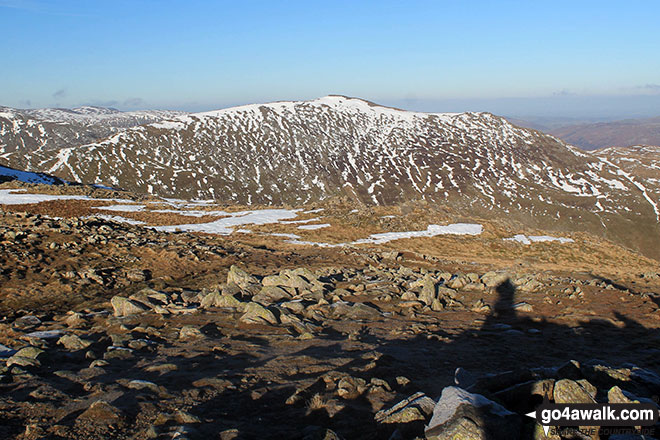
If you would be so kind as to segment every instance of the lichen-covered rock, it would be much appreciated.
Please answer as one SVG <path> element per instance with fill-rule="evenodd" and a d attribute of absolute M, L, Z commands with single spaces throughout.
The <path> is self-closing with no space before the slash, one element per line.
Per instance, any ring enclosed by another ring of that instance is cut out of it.
<path fill-rule="evenodd" d="M 114 316 L 120 317 L 129 316 L 139 314 L 149 309 L 146 305 L 130 299 L 120 296 L 116 296 L 111 299 L 111 304 L 114 310 Z"/>
<path fill-rule="evenodd" d="M 253 301 L 260 303 L 263 305 L 269 305 L 286 299 L 290 299 L 291 295 L 285 290 L 277 286 L 270 285 L 268 286 L 264 286 L 259 293 L 252 298 Z"/>
<path fill-rule="evenodd" d="M 374 418 L 377 422 L 386 424 L 395 423 L 408 423 L 420 420 L 425 420 L 432 413 L 435 406 L 435 401 L 421 392 L 417 392 L 411 396 L 399 402 L 391 408 L 377 412 Z"/>
<path fill-rule="evenodd" d="M 258 284 L 258 280 L 253 276 L 235 265 L 232 265 L 228 273 L 227 278 L 227 284 L 233 283 L 244 289 L 254 284 Z"/>
<path fill-rule="evenodd" d="M 520 438 L 520 427 L 521 423 L 520 416 L 479 394 L 473 394 L 461 388 L 451 386 L 444 389 L 441 396 L 434 409 L 432 418 L 425 430 L 426 440 L 515 440 Z"/>
<path fill-rule="evenodd" d="M 278 324 L 278 320 L 272 312 L 260 304 L 253 302 L 248 302 L 245 307 L 245 313 L 241 316 L 239 320 L 244 323 L 259 324 L 271 324 L 275 325 Z"/>
<path fill-rule="evenodd" d="M 82 339 L 78 336 L 69 334 L 63 336 L 58 340 L 58 344 L 63 346 L 68 350 L 81 350 L 89 347 L 93 343 L 88 340 Z"/>
<path fill-rule="evenodd" d="M 555 382 L 553 393 L 555 403 L 595 403 L 595 401 L 591 394 L 581 385 L 577 382 L 569 379 L 563 379 Z"/>
<path fill-rule="evenodd" d="M 214 291 L 206 295 L 201 301 L 200 308 L 223 307 L 234 308 L 238 310 L 244 310 L 245 304 L 233 296 L 231 295 L 222 294 L 216 291 Z"/>

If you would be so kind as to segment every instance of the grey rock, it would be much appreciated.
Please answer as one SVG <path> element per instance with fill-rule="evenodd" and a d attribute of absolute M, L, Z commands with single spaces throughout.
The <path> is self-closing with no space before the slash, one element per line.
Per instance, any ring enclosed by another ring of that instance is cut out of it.
<path fill-rule="evenodd" d="M 374 417 L 377 423 L 407 423 L 419 420 L 426 420 L 429 415 L 433 412 L 435 405 L 435 401 L 421 392 L 417 392 L 411 396 L 399 402 L 389 409 L 378 411 Z"/>
<path fill-rule="evenodd" d="M 228 273 L 227 278 L 227 284 L 235 284 L 243 289 L 247 288 L 250 286 L 258 283 L 258 280 L 253 276 L 242 269 L 235 265 L 232 265 Z"/>
<path fill-rule="evenodd" d="M 179 334 L 179 339 L 201 339 L 206 336 L 196 327 L 190 325 L 186 325 L 181 328 Z"/>
<path fill-rule="evenodd" d="M 216 291 L 208 294 L 202 299 L 200 306 L 202 308 L 218 307 L 222 307 L 233 308 L 239 310 L 243 310 L 246 305 L 231 295 L 221 294 Z"/>
<path fill-rule="evenodd" d="M 68 350 L 81 350 L 89 347 L 92 343 L 91 341 L 82 339 L 75 335 L 64 335 L 58 340 L 58 344 L 64 346 Z"/>
<path fill-rule="evenodd" d="M 440 398 L 434 409 L 432 418 L 425 430 L 426 440 L 460 440 L 464 439 L 497 440 L 514 440 L 520 438 L 520 427 L 521 423 L 520 416 L 479 394 L 473 394 L 461 388 L 451 386 L 444 389 Z"/>
<path fill-rule="evenodd" d="M 114 310 L 114 316 L 120 317 L 129 316 L 139 314 L 150 309 L 145 305 L 136 301 L 124 297 L 116 296 L 111 299 L 111 303 Z"/>
<path fill-rule="evenodd" d="M 28 333 L 23 336 L 31 339 L 45 339 L 43 340 L 60 338 L 66 332 L 62 330 L 47 330 L 45 331 L 37 331 Z"/>
<path fill-rule="evenodd" d="M 252 300 L 259 303 L 263 305 L 269 305 L 286 299 L 290 299 L 291 295 L 285 290 L 277 286 L 269 285 L 263 287 L 258 294 L 253 297 Z"/>
<path fill-rule="evenodd" d="M 254 324 L 271 324 L 275 325 L 278 324 L 278 320 L 272 312 L 260 304 L 253 302 L 248 302 L 245 307 L 245 313 L 239 318 L 240 322 Z"/>
<path fill-rule="evenodd" d="M 428 305 L 432 305 L 434 300 L 437 298 L 436 283 L 430 275 L 427 275 L 424 280 L 421 293 L 419 295 L 419 300 Z"/>
<path fill-rule="evenodd" d="M 569 379 L 563 379 L 555 382 L 553 393 L 555 403 L 595 403 L 595 400 L 589 392 L 581 385 L 577 382 Z"/>

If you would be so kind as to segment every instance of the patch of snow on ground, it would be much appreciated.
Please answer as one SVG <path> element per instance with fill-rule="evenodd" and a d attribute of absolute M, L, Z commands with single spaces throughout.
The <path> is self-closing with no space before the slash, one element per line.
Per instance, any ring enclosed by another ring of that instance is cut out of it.
<path fill-rule="evenodd" d="M 327 224 L 320 224 L 304 225 L 298 226 L 298 229 L 309 230 L 314 230 L 329 227 L 332 225 L 325 223 Z"/>
<path fill-rule="evenodd" d="M 370 235 L 368 238 L 355 241 L 351 244 L 364 244 L 369 243 L 376 244 L 380 244 L 395 240 L 406 238 L 421 237 L 432 237 L 438 235 L 477 235 L 481 234 L 483 227 L 479 224 L 458 223 L 444 226 L 430 224 L 425 231 L 390 232 Z"/>
<path fill-rule="evenodd" d="M 155 229 L 168 232 L 181 231 L 211 233 L 225 235 L 229 235 L 234 231 L 234 227 L 245 225 L 259 225 L 277 223 L 285 219 L 291 219 L 296 217 L 299 210 L 275 209 L 263 209 L 265 210 L 239 212 L 231 213 L 232 217 L 223 218 L 209 223 L 191 224 L 187 224 L 155 227 Z"/>
<path fill-rule="evenodd" d="M 24 194 L 22 189 L 20 190 L 10 189 L 12 190 L 0 190 L 0 204 L 8 205 L 27 204 L 35 204 L 48 201 L 59 200 L 94 200 L 87 196 L 77 195 L 60 195 L 38 194 Z"/>
<path fill-rule="evenodd" d="M 93 217 L 116 222 L 121 223 L 125 223 L 135 225 L 142 225 L 147 224 L 143 221 L 136 220 L 114 215 L 100 214 Z M 84 218 L 89 218 L 93 216 L 90 216 L 89 216 Z"/>
<path fill-rule="evenodd" d="M 154 210 L 149 212 L 160 213 L 172 213 L 184 216 L 198 217 L 209 216 L 215 216 L 219 217 L 230 216 L 234 214 L 228 212 L 222 211 L 214 211 L 192 210 L 188 210 L 166 209 L 161 209 L 159 210 Z"/>
<path fill-rule="evenodd" d="M 136 212 L 143 211 L 146 207 L 145 205 L 137 204 L 131 204 L 133 205 L 125 204 L 121 204 L 119 205 L 115 205 L 99 207 L 94 207 L 94 209 L 99 209 L 111 211 L 130 212 Z"/>
<path fill-rule="evenodd" d="M 294 240 L 298 239 L 301 237 L 297 235 L 296 234 L 284 233 L 270 233 L 271 236 L 288 238 Z"/>
<path fill-rule="evenodd" d="M 574 242 L 574 240 L 569 238 L 560 237 L 544 236 L 527 236 L 523 234 L 518 234 L 513 237 L 509 238 L 505 238 L 504 240 L 509 241 L 513 241 L 521 243 L 529 246 L 532 242 L 546 242 L 557 241 L 563 244 L 568 243 Z"/>

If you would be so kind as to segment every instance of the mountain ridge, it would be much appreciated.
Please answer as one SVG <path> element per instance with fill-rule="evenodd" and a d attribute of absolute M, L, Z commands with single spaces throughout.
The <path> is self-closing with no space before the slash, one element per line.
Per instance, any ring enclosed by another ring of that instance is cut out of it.
<path fill-rule="evenodd" d="M 511 124 L 507 119 L 487 113 L 419 113 L 385 107 L 359 99 L 334 95 L 307 101 L 280 101 L 177 116 L 124 130 L 98 142 L 70 148 L 4 154 L 3 159 L 16 168 L 47 172 L 67 180 L 101 184 L 146 194 L 189 199 L 217 199 L 224 203 L 276 205 L 301 205 L 342 197 L 363 205 L 390 205 L 422 200 L 435 207 L 447 206 L 457 213 L 484 218 L 496 217 L 544 230 L 586 230 L 656 255 L 655 245 L 645 237 L 650 233 L 660 237 L 656 193 L 646 190 L 644 181 L 632 179 L 619 165 L 602 157 L 586 153 L 550 135 Z"/>

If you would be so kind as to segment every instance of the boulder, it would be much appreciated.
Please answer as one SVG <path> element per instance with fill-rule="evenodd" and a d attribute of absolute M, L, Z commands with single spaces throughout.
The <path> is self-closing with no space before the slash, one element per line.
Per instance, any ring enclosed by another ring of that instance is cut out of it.
<path fill-rule="evenodd" d="M 426 440 L 456 440 L 460 439 L 489 440 L 514 440 L 520 438 L 521 421 L 519 416 L 496 403 L 479 394 L 473 394 L 461 388 L 451 386 L 444 389 L 441 396 L 434 409 L 432 418 L 425 430 Z"/>
<path fill-rule="evenodd" d="M 595 403 L 594 399 L 587 389 L 577 382 L 570 379 L 563 379 L 555 382 L 553 393 L 555 403 Z"/>
<path fill-rule="evenodd" d="M 201 301 L 200 308 L 223 307 L 234 308 L 238 310 L 242 310 L 246 306 L 232 295 L 220 294 L 217 290 L 206 295 Z"/>
<path fill-rule="evenodd" d="M 248 302 L 245 307 L 245 313 L 239 318 L 240 322 L 254 324 L 271 324 L 275 325 L 278 324 L 278 320 L 272 312 L 260 304 L 253 302 Z"/>
<path fill-rule="evenodd" d="M 286 299 L 290 299 L 291 295 L 285 290 L 276 286 L 270 285 L 268 286 L 264 286 L 259 293 L 252 298 L 252 300 L 259 303 L 263 305 L 269 305 Z"/>
<path fill-rule="evenodd" d="M 251 285 L 258 284 L 258 280 L 253 276 L 235 265 L 232 265 L 228 273 L 227 278 L 227 284 L 233 283 L 243 289 L 249 288 Z"/>
<path fill-rule="evenodd" d="M 99 400 L 92 403 L 88 409 L 78 416 L 78 419 L 97 424 L 105 425 L 116 424 L 122 420 L 123 416 L 120 410 L 103 400 Z"/>
<path fill-rule="evenodd" d="M 114 310 L 114 316 L 120 317 L 129 316 L 139 314 L 150 309 L 150 308 L 143 304 L 133 300 L 120 296 L 116 296 L 111 299 L 111 303 Z"/>
<path fill-rule="evenodd" d="M 393 423 L 408 423 L 420 420 L 426 421 L 427 417 L 432 413 L 436 403 L 422 392 L 417 392 L 388 409 L 379 411 L 375 415 L 376 422 L 388 424 Z"/>
<path fill-rule="evenodd" d="M 92 343 L 91 341 L 82 339 L 75 335 L 64 335 L 59 339 L 57 343 L 63 346 L 68 350 L 80 350 L 88 348 Z"/>
<path fill-rule="evenodd" d="M 419 295 L 419 300 L 428 305 L 432 305 L 434 300 L 437 298 L 436 283 L 428 274 L 424 279 L 421 293 Z"/>
<path fill-rule="evenodd" d="M 181 328 L 179 334 L 179 339 L 189 340 L 192 339 L 201 339 L 205 337 L 203 333 L 196 327 L 191 325 L 186 325 Z"/>

